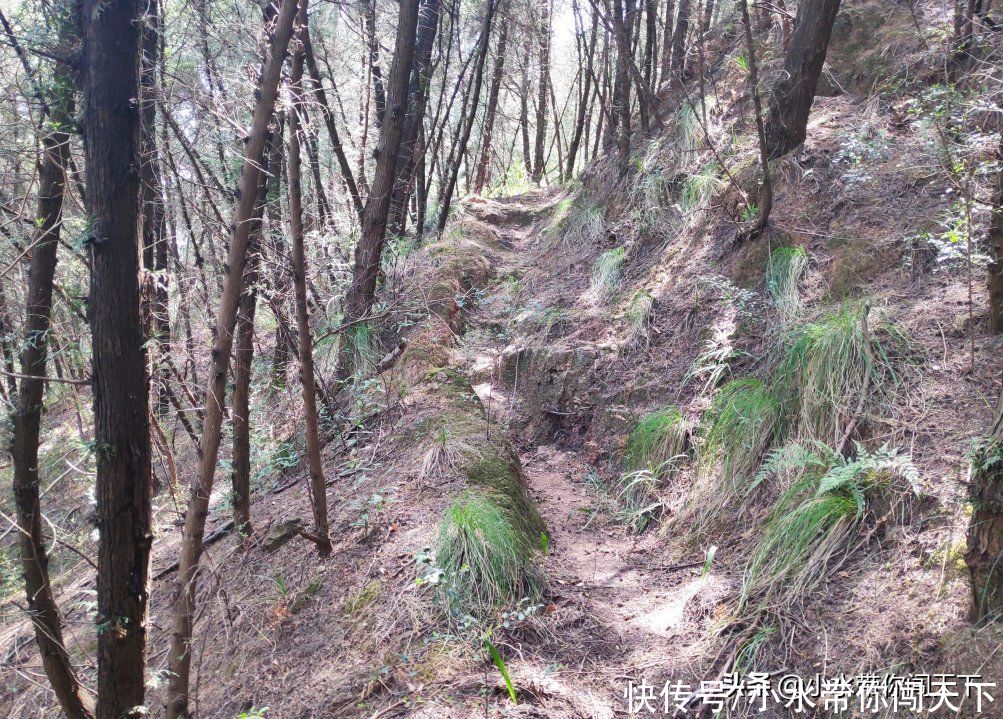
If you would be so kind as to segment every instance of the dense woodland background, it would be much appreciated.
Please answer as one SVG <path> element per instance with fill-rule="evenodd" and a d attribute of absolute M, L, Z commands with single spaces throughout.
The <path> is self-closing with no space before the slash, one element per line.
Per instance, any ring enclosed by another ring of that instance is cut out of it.
<path fill-rule="evenodd" d="M 729 673 L 974 674 L 1001 681 L 1003 416 L 999 354 L 1003 315 L 1003 36 L 992 0 L 775 0 L 378 0 L 326 1 L 0 0 L 0 402 L 4 406 L 0 554 L 0 714 L 12 718 L 621 716 L 628 681 L 715 681 Z"/>

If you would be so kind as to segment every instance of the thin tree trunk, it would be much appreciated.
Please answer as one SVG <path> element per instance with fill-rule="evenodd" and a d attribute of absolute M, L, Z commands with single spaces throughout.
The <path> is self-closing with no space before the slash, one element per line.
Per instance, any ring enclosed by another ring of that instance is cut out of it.
<path fill-rule="evenodd" d="M 443 232 L 448 221 L 449 211 L 459 172 L 462 156 L 466 149 L 474 122 L 482 83 L 484 66 L 490 39 L 491 26 L 495 8 L 494 0 L 487 0 L 481 34 L 470 93 L 470 106 L 460 132 L 460 136 L 457 142 L 447 181 L 441 196 L 437 228 L 439 232 Z M 544 96 L 544 111 L 546 110 L 546 100 Z M 541 149 L 541 160 L 542 164 L 542 146 Z"/>
<path fill-rule="evenodd" d="M 488 172 L 495 119 L 503 76 L 509 26 L 509 11 L 507 3 L 502 10 L 502 19 L 496 51 L 495 61 L 484 122 L 482 148 L 473 188 L 475 194 L 480 194 L 489 178 Z"/>
<path fill-rule="evenodd" d="M 251 129 L 247 142 L 238 198 L 234 212 L 228 262 L 228 268 L 217 316 L 200 445 L 202 452 L 187 511 L 182 542 L 177 593 L 173 616 L 172 641 L 168 658 L 171 673 L 168 686 L 167 709 L 168 719 L 190 716 L 188 709 L 191 656 L 190 642 L 195 611 L 195 597 L 205 524 L 219 450 L 226 381 L 249 241 L 250 219 L 254 209 L 269 124 L 273 113 L 283 62 L 288 46 L 296 13 L 296 0 L 283 0 L 276 20 L 268 35 L 268 50 L 260 77 Z"/>
<path fill-rule="evenodd" d="M 84 114 L 88 209 L 90 220 L 91 287 L 88 307 L 92 332 L 92 349 L 96 462 L 96 497 L 99 534 L 97 585 L 98 617 L 97 719 L 137 718 L 145 696 L 146 619 L 149 595 L 149 559 L 153 536 L 151 530 L 151 488 L 152 460 L 149 427 L 149 381 L 140 300 L 141 243 L 140 230 L 140 198 L 141 112 L 136 100 L 140 95 L 141 28 L 145 2 L 125 0 L 110 4 L 96 0 L 85 0 L 82 7 Z"/>
<path fill-rule="evenodd" d="M 627 173 L 629 161 L 631 130 L 630 123 L 630 83 L 627 67 L 629 60 L 630 37 L 628 37 L 624 14 L 623 0 L 613 0 L 613 20 L 617 53 L 613 100 L 614 111 L 612 115 L 611 130 L 615 135 L 618 148 L 620 173 Z"/>
<path fill-rule="evenodd" d="M 758 86 L 758 70 L 751 24 L 749 16 L 747 0 L 739 0 L 743 19 L 746 50 L 748 54 L 750 82 L 760 151 L 760 160 L 762 176 L 762 190 L 760 196 L 759 214 L 755 225 L 748 234 L 747 239 L 753 239 L 761 233 L 767 225 L 772 207 L 773 195 L 772 182 L 769 165 L 769 158 L 760 96 Z"/>
<path fill-rule="evenodd" d="M 585 130 L 586 120 L 588 116 L 594 56 L 598 32 L 598 17 L 596 13 L 592 13 L 592 29 L 586 59 L 586 68 L 583 80 L 583 88 L 572 138 L 569 146 L 567 166 L 564 180 L 569 181 L 573 178 L 574 168 L 579 147 Z"/>
<path fill-rule="evenodd" d="M 541 184 L 545 171 L 545 161 L 544 154 L 546 137 L 548 96 L 550 77 L 550 50 L 551 0 L 540 0 L 542 15 L 538 33 L 539 63 L 539 70 L 537 101 L 534 161 L 532 171 L 532 179 L 537 185 Z"/>
<path fill-rule="evenodd" d="M 533 159 L 530 141 L 529 124 L 529 94 L 530 90 L 529 75 L 529 69 L 531 54 L 531 44 L 529 32 L 527 33 L 524 42 L 524 50 L 520 89 L 520 103 L 519 126 L 522 138 L 523 161 L 525 172 L 527 177 L 531 176 L 533 169 Z"/>
<path fill-rule="evenodd" d="M 334 116 L 329 106 L 310 39 L 309 34 L 305 38 L 305 47 L 307 67 L 314 85 L 314 95 L 321 109 L 335 156 L 337 160 L 346 187 L 357 214 L 361 220 L 363 207 L 356 182 L 342 144 L 335 122 Z"/>
<path fill-rule="evenodd" d="M 13 491 L 17 517 L 20 554 L 29 616 L 32 622 L 45 673 L 64 712 L 69 719 L 89 719 L 94 713 L 93 702 L 84 692 L 73 670 L 63 639 L 61 621 L 48 574 L 48 555 L 40 501 L 38 459 L 41 419 L 47 359 L 47 341 L 50 329 L 54 280 L 65 190 L 65 174 L 69 153 L 69 136 L 65 130 L 73 113 L 72 78 L 67 66 L 58 64 L 53 87 L 61 89 L 60 96 L 52 99 L 45 127 L 53 128 L 42 137 L 42 149 L 37 168 L 39 185 L 36 215 L 40 222 L 32 239 L 31 262 L 25 308 L 25 339 L 20 360 L 22 377 L 19 392 L 13 392 L 12 435 Z M 9 39 L 15 40 L 5 17 L 0 16 Z"/>
<path fill-rule="evenodd" d="M 159 1 L 153 0 L 149 3 L 142 35 L 142 49 L 141 84 L 143 115 L 142 120 L 142 160 L 143 264 L 146 269 L 154 273 L 153 298 L 146 298 L 151 319 L 151 364 L 153 368 L 155 405 L 158 415 L 165 414 L 169 405 L 163 385 L 167 380 L 160 357 L 170 352 L 170 329 L 167 286 L 167 247 L 166 222 L 159 152 L 157 145 L 156 108 L 157 72 L 160 66 L 160 32 Z"/>
<path fill-rule="evenodd" d="M 660 86 L 671 81 L 671 70 L 672 44 L 675 16 L 675 0 L 666 0 L 666 7 L 663 28 L 661 59 L 661 64 L 659 76 L 659 80 Z"/>
<path fill-rule="evenodd" d="M 265 168 L 259 180 L 258 197 L 250 222 L 248 251 L 249 255 L 238 310 L 233 352 L 234 383 L 232 394 L 232 453 L 231 498 L 235 530 L 244 537 L 253 533 L 250 511 L 250 388 L 252 371 L 254 326 L 257 302 L 257 288 L 262 260 L 261 241 L 263 215 L 267 203 L 270 178 L 278 172 L 282 142 L 282 122 L 276 121 L 269 135 Z"/>
<path fill-rule="evenodd" d="M 805 140 L 808 119 L 825 59 L 833 25 L 840 6 L 840 0 L 803 0 L 799 5 L 794 27 L 790 37 L 789 49 L 785 58 L 784 68 L 771 92 L 766 141 L 769 157 L 775 159 L 793 150 Z"/>
<path fill-rule="evenodd" d="M 377 129 L 382 129 L 387 99 L 381 69 L 379 63 L 379 45 L 376 30 L 376 19 L 375 15 L 376 5 L 376 0 L 364 0 L 364 14 L 368 43 L 370 67 L 375 99 L 376 125 Z"/>
<path fill-rule="evenodd" d="M 389 81 L 389 114 L 380 137 L 377 162 L 371 191 L 364 210 L 361 237 L 356 246 L 353 279 L 346 296 L 344 318 L 346 323 L 361 323 L 367 317 L 375 298 L 375 293 L 385 239 L 390 200 L 399 157 L 407 105 L 407 91 L 414 57 L 419 4 L 419 0 L 403 0 L 400 5 L 396 45 Z M 339 346 L 337 380 L 343 385 L 354 375 L 355 348 L 350 330 L 343 333 Z"/>
<path fill-rule="evenodd" d="M 290 87 L 292 102 L 290 113 L 290 137 L 288 154 L 289 208 L 292 243 L 292 262 L 295 292 L 298 337 L 300 374 L 303 393 L 308 466 L 310 475 L 309 487 L 314 516 L 314 534 L 320 556 L 328 557 L 332 550 L 329 534 L 326 489 L 321 454 L 316 398 L 316 388 L 307 302 L 302 198 L 301 135 L 304 129 L 300 119 L 304 96 L 303 89 L 304 50 L 307 33 L 308 0 L 300 0 L 299 13 L 298 45 L 293 58 Z"/>
<path fill-rule="evenodd" d="M 691 6 L 691 0 L 680 0 L 677 19 L 673 35 L 671 65 L 671 74 L 674 81 L 680 82 L 684 80 L 686 53 L 686 41 L 689 25 L 689 18 Z"/>
<path fill-rule="evenodd" d="M 1001 131 L 999 150 L 999 167 L 997 173 L 997 181 L 992 203 L 992 214 L 987 243 L 991 256 L 988 275 L 989 303 L 990 308 L 989 317 L 990 332 L 995 335 L 1003 331 L 1003 131 Z"/>

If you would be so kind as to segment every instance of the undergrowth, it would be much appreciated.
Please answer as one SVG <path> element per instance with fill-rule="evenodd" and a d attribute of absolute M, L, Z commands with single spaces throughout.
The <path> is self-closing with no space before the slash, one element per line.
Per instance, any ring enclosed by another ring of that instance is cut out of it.
<path fill-rule="evenodd" d="M 880 493 L 907 488 L 916 491 L 918 476 L 910 458 L 884 446 L 870 453 L 860 444 L 855 445 L 855 459 L 846 459 L 824 444 L 776 451 L 763 465 L 762 478 L 790 469 L 802 475 L 786 489 L 767 517 L 764 530 L 752 554 L 746 569 L 739 604 L 744 609 L 754 600 L 758 608 L 775 610 L 788 607 L 821 585 L 856 549 L 850 542 L 870 507 L 870 499 Z M 895 486 L 896 478 L 905 480 L 905 486 Z"/>
<path fill-rule="evenodd" d="M 658 478 L 667 478 L 687 456 L 689 425 L 677 407 L 669 406 L 643 417 L 629 435 L 624 460 L 626 471 L 648 470 Z"/>

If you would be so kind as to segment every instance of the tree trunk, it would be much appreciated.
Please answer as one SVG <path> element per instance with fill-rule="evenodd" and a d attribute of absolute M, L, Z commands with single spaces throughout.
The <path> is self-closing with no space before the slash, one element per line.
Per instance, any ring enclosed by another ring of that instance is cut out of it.
<path fill-rule="evenodd" d="M 530 34 L 526 33 L 523 50 L 524 50 L 521 76 L 520 91 L 519 127 L 522 139 L 522 149 L 524 169 L 527 177 L 531 176 L 533 169 L 533 162 L 529 130 L 529 95 L 530 91 L 529 70 L 531 55 L 531 47 Z"/>
<path fill-rule="evenodd" d="M 1001 131 L 998 162 L 997 182 L 992 203 L 992 215 L 989 232 L 988 245 L 991 256 L 991 261 L 989 266 L 988 283 L 990 305 L 989 320 L 990 332 L 995 335 L 1003 331 L 1003 131 Z"/>
<path fill-rule="evenodd" d="M 296 0 L 284 0 L 268 38 L 269 51 L 263 65 L 255 95 L 256 101 L 233 219 L 226 278 L 217 315 L 200 445 L 202 452 L 187 511 L 181 549 L 177 595 L 173 615 L 173 637 L 168 658 L 171 673 L 168 686 L 167 709 L 168 719 L 190 716 L 188 709 L 191 656 L 190 643 L 194 618 L 196 585 L 206 519 L 219 450 L 226 381 L 249 241 L 250 223 L 256 200 L 269 124 L 273 113 L 283 62 L 288 46 L 296 13 Z"/>
<path fill-rule="evenodd" d="M 438 221 L 437 226 L 439 233 L 443 232 L 448 221 L 449 211 L 458 176 L 463 154 L 465 153 L 475 118 L 482 83 L 484 66 L 490 39 L 491 25 L 495 9 L 494 0 L 487 0 L 484 19 L 475 64 L 474 75 L 470 90 L 470 106 L 464 121 L 461 117 L 461 126 L 446 184 L 440 196 Z M 544 114 L 546 110 L 546 96 L 543 100 Z M 542 147 L 540 147 L 541 161 L 542 165 Z"/>
<path fill-rule="evenodd" d="M 660 85 L 670 81 L 671 74 L 672 43 L 675 15 L 675 4 L 674 0 L 666 0 L 666 6 L 663 30 L 661 64 L 659 79 Z"/>
<path fill-rule="evenodd" d="M 489 178 L 488 172 L 495 119 L 503 76 L 509 26 L 509 10 L 507 5 L 502 11 L 503 15 L 496 51 L 495 61 L 484 122 L 482 148 L 473 188 L 475 194 L 480 194 Z"/>
<path fill-rule="evenodd" d="M 18 537 L 28 612 L 33 624 L 44 671 L 64 712 L 69 719 L 88 719 L 93 716 L 93 702 L 86 696 L 75 675 L 63 640 L 61 620 L 50 582 L 44 525 L 40 502 L 38 460 L 41 419 L 47 359 L 47 340 L 50 328 L 53 290 L 62 215 L 69 137 L 65 130 L 73 114 L 72 78 L 67 67 L 61 64 L 56 69 L 54 87 L 63 90 L 50 104 L 49 117 L 44 126 L 53 128 L 42 137 L 42 149 L 38 165 L 39 185 L 36 218 L 39 223 L 32 240 L 31 263 L 25 309 L 25 338 L 20 360 L 22 377 L 19 392 L 13 393 L 12 435 L 13 491 L 19 528 Z"/>
<path fill-rule="evenodd" d="M 141 153 L 140 62 L 142 17 L 147 6 L 139 0 L 122 0 L 111 4 L 97 0 L 85 0 L 82 7 L 84 115 L 87 197 L 90 231 L 87 243 L 91 260 L 91 285 L 88 308 L 91 325 L 96 459 L 96 498 L 99 533 L 97 587 L 98 617 L 97 719 L 139 717 L 145 694 L 146 619 L 149 594 L 149 563 L 151 543 L 151 448 L 149 430 L 149 386 L 144 334 L 140 308 L 141 233 L 140 182 Z"/>
<path fill-rule="evenodd" d="M 786 154 L 805 141 L 807 122 L 825 59 L 833 25 L 840 6 L 840 0 L 803 0 L 799 5 L 785 60 L 784 68 L 772 89 L 766 135 L 766 141 L 769 157 L 775 159 Z"/>
<path fill-rule="evenodd" d="M 288 163 L 290 225 L 292 240 L 292 262 L 295 292 L 298 338 L 300 374 L 303 393 L 308 465 L 310 476 L 309 487 L 315 522 L 314 534 L 320 556 L 327 557 L 331 552 L 327 511 L 326 487 L 321 458 L 321 445 L 319 437 L 315 379 L 307 302 L 303 212 L 302 205 L 301 135 L 304 129 L 300 118 L 304 96 L 302 84 L 307 24 L 308 0 L 300 0 L 298 37 L 300 41 L 293 57 L 290 86 L 292 105 L 290 112 L 290 135 Z"/>
<path fill-rule="evenodd" d="M 339 134 L 336 127 L 334 115 L 330 109 L 310 40 L 309 33 L 305 38 L 305 47 L 307 67 L 314 85 L 314 95 L 321 109 L 335 156 L 338 162 L 342 177 L 357 214 L 361 219 L 363 207 L 353 173 L 343 148 Z"/>
<path fill-rule="evenodd" d="M 747 0 L 739 0 L 741 8 L 744 27 L 746 50 L 748 54 L 749 74 L 760 152 L 760 160 L 762 176 L 762 191 L 760 195 L 760 204 L 758 217 L 754 227 L 748 233 L 746 239 L 752 239 L 759 235 L 766 227 L 772 207 L 773 193 L 762 107 L 758 86 L 758 69 Z"/>
<path fill-rule="evenodd" d="M 401 236 L 405 231 L 407 209 L 411 186 L 415 179 L 417 154 L 425 154 L 419 138 L 425 115 L 432 70 L 431 59 L 439 22 L 440 0 L 425 0 L 420 7 L 414 60 L 408 87 L 408 102 L 394 184 L 389 211 L 388 230 L 393 236 Z"/>
<path fill-rule="evenodd" d="M 159 1 L 153 0 L 149 3 L 142 34 L 142 47 L 141 86 L 143 111 L 141 127 L 142 139 L 142 190 L 143 264 L 145 269 L 155 273 L 152 297 L 144 298 L 150 318 L 150 346 L 152 350 L 151 364 L 153 368 L 155 405 L 158 415 L 165 415 L 169 404 L 163 385 L 168 382 L 161 358 L 170 352 L 170 330 L 167 279 L 167 248 L 166 221 L 159 152 L 157 144 L 156 109 L 157 73 L 160 66 L 160 32 Z"/>
<path fill-rule="evenodd" d="M 258 197 L 250 222 L 248 251 L 249 255 L 238 310 L 233 349 L 234 383 L 232 394 L 232 453 L 231 498 L 235 531 L 244 536 L 252 534 L 250 511 L 250 387 L 252 371 L 254 326 L 257 301 L 257 287 L 260 273 L 262 224 L 271 177 L 277 177 L 282 147 L 282 122 L 277 120 L 270 134 L 264 171 L 259 180 Z"/>
<path fill-rule="evenodd" d="M 532 179 L 537 185 L 541 184 L 545 171 L 545 160 L 544 156 L 547 125 L 548 94 L 550 75 L 551 0 L 541 0 L 541 8 L 542 14 L 539 30 L 538 40 L 539 56 L 539 75 L 538 84 L 534 159 L 532 171 Z M 475 94 L 475 107 L 477 98 Z"/>
<path fill-rule="evenodd" d="M 624 14 L 623 0 L 613 0 L 613 22 L 617 49 L 616 70 L 613 93 L 613 111 L 610 131 L 615 134 L 618 150 L 620 171 L 622 175 L 628 170 L 629 160 L 631 131 L 630 122 L 630 83 L 627 66 L 630 61 L 629 53 L 630 41 L 627 31 Z"/>
<path fill-rule="evenodd" d="M 674 81 L 680 82 L 684 80 L 686 54 L 686 39 L 688 31 L 691 0 L 680 0 L 677 20 L 675 25 L 672 43 L 671 74 Z"/>
<path fill-rule="evenodd" d="M 374 92 L 376 119 L 376 129 L 382 129 L 387 99 L 379 61 L 379 45 L 376 30 L 376 19 L 375 15 L 376 5 L 376 0 L 364 0 L 364 13 L 369 53 L 370 68 Z"/>
<path fill-rule="evenodd" d="M 593 11 L 591 34 L 586 59 L 586 68 L 583 80 L 583 89 L 579 103 L 575 125 L 571 141 L 569 146 L 565 180 L 569 181 L 573 178 L 574 168 L 578 151 L 584 132 L 588 115 L 594 57 L 598 31 L 598 14 Z"/>
<path fill-rule="evenodd" d="M 969 569 L 972 590 L 970 613 L 973 621 L 998 620 L 1003 616 L 1003 462 L 999 459 L 1003 441 L 1003 395 L 996 405 L 991 429 L 984 446 L 975 453 L 970 491 L 973 512 L 968 529 L 965 559 Z"/>
<path fill-rule="evenodd" d="M 385 237 L 391 195 L 399 157 L 407 105 L 407 91 L 414 57 L 419 0 L 403 0 L 400 5 L 396 45 L 389 81 L 389 112 L 380 137 L 372 188 L 363 213 L 362 233 L 355 249 L 353 278 L 345 300 L 344 322 L 358 324 L 365 320 L 373 304 Z M 355 347 L 350 329 L 343 333 L 339 344 L 338 381 L 344 385 L 354 374 Z"/>

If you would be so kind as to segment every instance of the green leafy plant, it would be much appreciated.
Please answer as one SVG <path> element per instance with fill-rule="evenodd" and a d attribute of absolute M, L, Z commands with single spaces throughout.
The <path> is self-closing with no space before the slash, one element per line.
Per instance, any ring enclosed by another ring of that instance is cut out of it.
<path fill-rule="evenodd" d="M 831 448 L 820 445 L 797 452 L 787 451 L 787 460 L 770 462 L 771 471 L 799 466 L 804 473 L 782 495 L 766 519 L 765 530 L 754 550 L 745 572 L 740 602 L 743 607 L 754 597 L 764 606 L 786 606 L 818 587 L 833 570 L 845 561 L 850 551 L 849 541 L 865 517 L 869 494 L 892 488 L 894 479 L 903 479 L 910 491 L 917 492 L 919 475 L 910 458 L 884 446 L 871 453 L 857 443 L 854 459 L 846 459 Z"/>
<path fill-rule="evenodd" d="M 492 661 L 501 674 L 507 689 L 510 698 L 513 704 L 518 704 L 515 690 L 505 663 L 498 650 L 489 638 L 485 637 L 484 642 Z"/>

